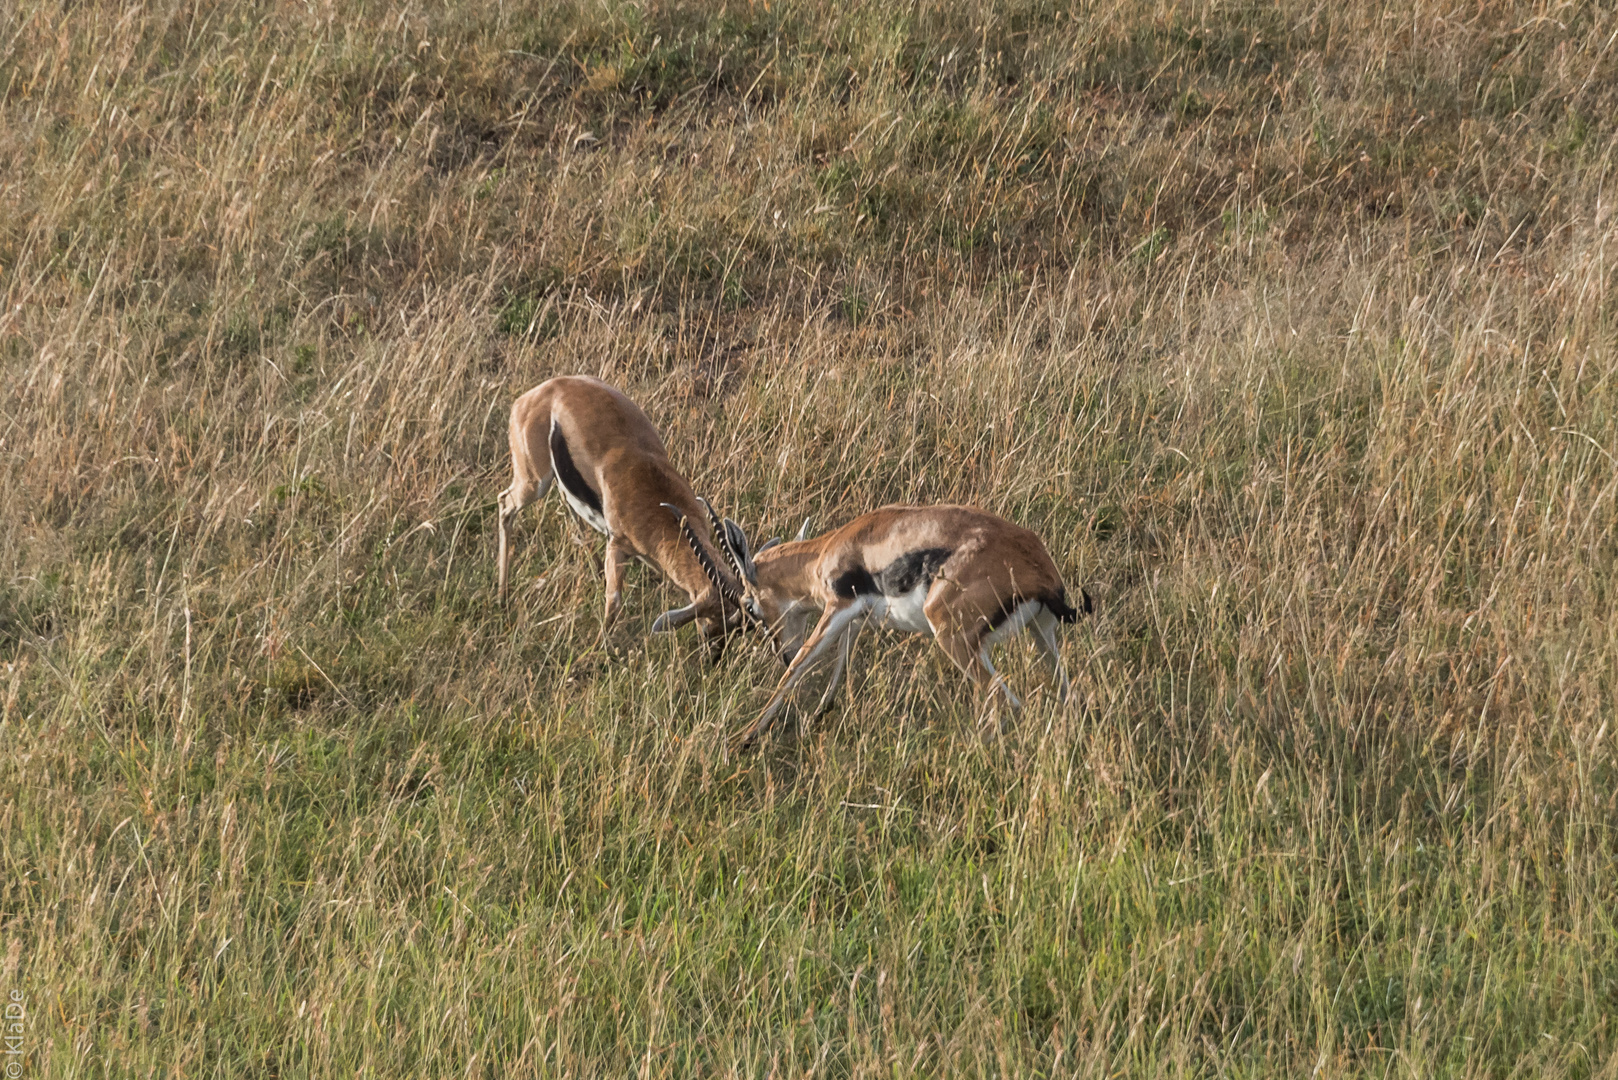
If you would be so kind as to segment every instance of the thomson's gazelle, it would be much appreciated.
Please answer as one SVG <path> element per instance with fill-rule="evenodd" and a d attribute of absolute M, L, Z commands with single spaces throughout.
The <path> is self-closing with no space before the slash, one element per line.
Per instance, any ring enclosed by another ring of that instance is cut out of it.
<path fill-rule="evenodd" d="M 694 620 L 713 651 L 721 650 L 726 627 L 740 616 L 734 600 L 727 618 L 726 598 L 736 596 L 740 585 L 727 569 L 718 565 L 699 499 L 683 476 L 673 467 L 657 430 L 639 407 L 618 390 L 592 377 L 565 376 L 550 379 L 519 397 L 511 408 L 509 431 L 514 481 L 499 497 L 499 595 L 503 604 L 507 592 L 509 522 L 522 508 L 544 496 L 555 479 L 571 509 L 592 528 L 608 537 L 605 565 L 606 591 L 603 636 L 619 611 L 624 566 L 633 558 L 657 569 L 688 594 L 691 604 L 661 614 L 652 629 L 672 629 Z M 696 531 L 681 528 L 664 507 L 672 505 L 696 519 Z"/>
<path fill-rule="evenodd" d="M 1049 667 L 1063 701 L 1070 693 L 1054 636 L 1057 622 L 1073 622 L 1080 611 L 1068 603 L 1063 580 L 1038 535 L 979 509 L 961 506 L 885 506 L 822 536 L 806 540 L 807 523 L 795 541 L 770 543 L 751 553 L 744 533 L 732 520 L 714 524 L 735 573 L 713 581 L 718 589 L 739 578 L 749 615 L 768 626 L 787 670 L 759 718 L 740 739 L 744 749 L 766 732 L 794 688 L 809 671 L 835 654 L 833 673 L 820 705 L 825 708 L 842 675 L 854 639 L 865 623 L 932 635 L 950 660 L 988 695 L 999 694 L 1014 711 L 1021 704 L 991 663 L 988 647 L 1028 628 Z M 1091 611 L 1090 597 L 1081 590 L 1081 610 Z M 698 533 L 687 530 L 688 543 L 698 544 Z"/>

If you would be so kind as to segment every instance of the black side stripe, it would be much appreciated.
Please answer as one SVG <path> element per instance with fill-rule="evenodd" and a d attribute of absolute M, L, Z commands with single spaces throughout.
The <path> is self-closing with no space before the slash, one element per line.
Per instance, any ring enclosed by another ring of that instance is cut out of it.
<path fill-rule="evenodd" d="M 1041 598 L 1044 605 L 1060 622 L 1069 623 L 1075 622 L 1079 613 L 1090 614 L 1093 610 L 1093 602 L 1088 593 L 1081 588 L 1081 603 L 1078 609 L 1070 605 L 1066 597 L 1065 588 L 1054 591 L 1054 593 Z"/>
<path fill-rule="evenodd" d="M 953 553 L 949 548 L 925 548 L 909 552 L 895 559 L 876 576 L 876 582 L 882 593 L 889 597 L 907 594 L 919 584 L 930 585 L 937 572 Z"/>
<path fill-rule="evenodd" d="M 1027 599 L 1019 595 L 1014 595 L 1002 600 L 999 608 L 987 617 L 990 631 L 998 630 L 1010 617 L 1017 607 L 1021 605 Z"/>
<path fill-rule="evenodd" d="M 918 585 L 930 585 L 939 569 L 954 552 L 949 548 L 925 548 L 908 552 L 895 559 L 875 574 L 863 566 L 850 567 L 831 581 L 833 593 L 842 599 L 853 599 L 861 596 L 878 594 L 888 597 L 901 596 L 909 593 Z"/>
<path fill-rule="evenodd" d="M 589 485 L 577 468 L 568 448 L 558 423 L 553 419 L 549 439 L 553 471 L 565 490 L 579 502 L 593 510 L 598 515 L 602 515 L 602 505 L 600 497 Z"/>
<path fill-rule="evenodd" d="M 1093 611 L 1093 603 L 1088 593 L 1081 589 L 1081 607 L 1076 609 L 1067 601 L 1065 587 L 1038 597 L 1027 597 L 1016 593 L 1003 603 L 1001 607 L 988 618 L 990 630 L 997 629 L 1006 622 L 1017 607 L 1031 599 L 1039 601 L 1061 623 L 1074 623 L 1080 613 L 1089 614 Z"/>
<path fill-rule="evenodd" d="M 844 572 L 832 580 L 831 585 L 835 596 L 844 599 L 854 599 L 863 595 L 872 595 L 879 591 L 876 583 L 869 571 L 862 566 L 857 566 Z"/>

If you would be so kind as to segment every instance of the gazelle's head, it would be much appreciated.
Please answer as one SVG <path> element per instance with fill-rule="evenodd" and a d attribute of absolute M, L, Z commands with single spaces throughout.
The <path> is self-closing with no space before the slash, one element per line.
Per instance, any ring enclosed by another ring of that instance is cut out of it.
<path fill-rule="evenodd" d="M 793 574 L 780 572 L 788 569 L 778 556 L 787 554 L 787 549 L 775 550 L 782 540 L 774 537 L 753 551 L 743 529 L 730 518 L 721 519 L 704 500 L 698 499 L 708 514 L 713 534 L 742 591 L 738 596 L 716 569 L 705 566 L 713 583 L 740 606 L 748 623 L 764 628 L 771 636 L 774 649 L 784 663 L 789 663 L 798 651 L 819 614 L 818 610 L 805 603 L 805 593 L 797 585 Z M 681 517 L 682 529 L 700 561 L 705 554 L 689 524 Z M 805 522 L 796 539 L 806 538 L 809 521 Z"/>
<path fill-rule="evenodd" d="M 809 524 L 806 520 L 792 544 L 784 545 L 779 537 L 766 541 L 754 553 L 743 530 L 733 521 L 725 518 L 721 536 L 728 555 L 739 569 L 738 577 L 745 583 L 744 604 L 751 618 L 764 627 L 771 636 L 773 649 L 784 664 L 790 664 L 821 614 L 810 600 L 803 573 L 805 559 L 794 557 L 796 544 L 807 537 Z"/>

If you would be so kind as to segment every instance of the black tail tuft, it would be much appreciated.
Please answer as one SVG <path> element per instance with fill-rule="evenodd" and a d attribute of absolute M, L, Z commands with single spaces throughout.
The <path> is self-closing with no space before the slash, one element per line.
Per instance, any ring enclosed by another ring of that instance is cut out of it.
<path fill-rule="evenodd" d="M 1081 609 L 1076 609 L 1069 604 L 1066 598 L 1065 589 L 1061 589 L 1055 593 L 1042 599 L 1044 605 L 1061 623 L 1074 623 L 1080 613 L 1089 614 L 1093 611 L 1093 603 L 1088 593 L 1081 589 Z"/>

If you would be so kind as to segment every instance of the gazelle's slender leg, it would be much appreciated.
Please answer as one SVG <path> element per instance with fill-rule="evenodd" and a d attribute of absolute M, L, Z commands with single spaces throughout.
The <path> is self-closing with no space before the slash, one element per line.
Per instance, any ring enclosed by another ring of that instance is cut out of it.
<path fill-rule="evenodd" d="M 619 538 L 615 537 L 609 541 L 604 563 L 606 597 L 601 634 L 604 642 L 609 629 L 616 618 L 621 606 L 621 590 L 625 566 L 632 560 L 633 554 Z"/>
<path fill-rule="evenodd" d="M 829 707 L 843 675 L 850 656 L 852 645 L 865 624 L 865 619 L 862 618 L 848 627 L 841 635 L 837 655 L 829 681 L 815 712 L 816 717 L 823 715 Z"/>
<path fill-rule="evenodd" d="M 501 493 L 498 499 L 498 599 L 504 605 L 507 593 L 510 523 L 525 506 L 544 497 L 553 481 L 551 473 L 536 481 L 528 477 L 525 470 L 519 468 L 511 486 Z"/>
<path fill-rule="evenodd" d="M 1058 649 L 1055 632 L 1058 621 L 1048 610 L 1042 609 L 1030 623 L 1036 645 L 1049 668 L 1053 679 L 1057 685 L 1059 700 L 1064 703 L 1070 700 L 1071 688 Z"/>
<path fill-rule="evenodd" d="M 1022 704 L 994 667 L 988 656 L 988 647 L 981 635 L 969 633 L 956 633 L 937 637 L 939 645 L 955 665 L 972 680 L 978 690 L 984 694 L 990 707 L 993 724 L 984 736 L 986 740 L 996 737 L 1002 729 L 995 694 L 999 691 L 1012 712 L 1020 710 Z"/>
<path fill-rule="evenodd" d="M 498 587 L 497 592 L 498 602 L 502 605 L 506 603 L 508 588 L 509 534 L 509 521 L 516 514 L 514 509 L 507 510 L 511 492 L 507 490 L 501 492 L 498 498 L 498 555 L 497 559 L 498 573 Z"/>
<path fill-rule="evenodd" d="M 780 681 L 775 692 L 758 719 L 741 737 L 738 747 L 745 749 L 768 730 L 792 689 L 823 655 L 836 644 L 839 637 L 848 626 L 865 612 L 863 603 L 857 599 L 828 606 L 811 635 L 807 638 Z"/>
<path fill-rule="evenodd" d="M 716 608 L 710 608 L 708 613 L 696 617 L 700 638 L 706 648 L 709 659 L 716 662 L 721 658 L 728 642 L 730 631 L 722 614 L 727 605 L 722 598 L 718 598 Z"/>

